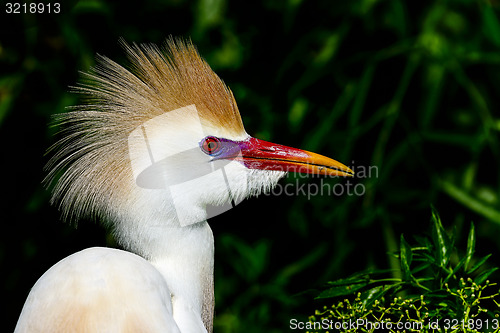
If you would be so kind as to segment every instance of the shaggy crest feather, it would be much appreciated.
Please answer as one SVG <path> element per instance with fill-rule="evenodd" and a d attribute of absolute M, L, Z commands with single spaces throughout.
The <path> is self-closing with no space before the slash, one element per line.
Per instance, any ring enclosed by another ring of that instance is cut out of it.
<path fill-rule="evenodd" d="M 74 91 L 83 95 L 84 103 L 71 108 L 69 112 L 59 115 L 56 119 L 57 124 L 64 125 L 63 138 L 50 149 L 57 150 L 46 166 L 50 171 L 47 179 L 50 183 L 59 173 L 64 171 L 54 188 L 52 201 L 59 201 L 64 218 L 77 219 L 83 215 L 98 216 L 106 218 L 119 215 L 122 207 L 129 204 L 133 184 L 127 142 L 129 134 L 136 128 L 148 120 L 172 110 L 195 104 L 201 121 L 212 128 L 223 128 L 228 134 L 238 137 L 246 135 L 236 103 L 230 90 L 200 56 L 191 42 L 170 38 L 162 51 L 153 44 L 136 44 L 128 45 L 125 41 L 121 41 L 131 63 L 130 70 L 103 56 L 97 56 L 98 65 L 89 73 L 83 73 L 85 82 L 75 87 Z M 123 183 L 124 178 L 131 180 Z"/>

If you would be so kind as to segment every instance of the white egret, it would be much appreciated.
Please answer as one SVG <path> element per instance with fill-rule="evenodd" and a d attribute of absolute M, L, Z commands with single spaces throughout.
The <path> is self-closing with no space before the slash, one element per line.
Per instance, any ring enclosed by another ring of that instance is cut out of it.
<path fill-rule="evenodd" d="M 84 103 L 59 116 L 59 122 L 65 126 L 64 137 L 55 145 L 49 177 L 55 181 L 53 201 L 58 202 L 64 219 L 71 220 L 84 216 L 97 217 L 113 230 L 118 242 L 127 251 L 108 248 L 90 248 L 69 256 L 54 265 L 37 281 L 27 298 L 16 327 L 17 332 L 211 332 L 214 312 L 213 274 L 214 244 L 212 232 L 206 220 L 230 208 L 247 196 L 256 195 L 271 188 L 289 171 L 329 175 L 350 176 L 354 173 L 341 163 L 320 155 L 256 139 L 245 132 L 235 100 L 231 92 L 200 56 L 190 42 L 170 39 L 162 51 L 154 45 L 124 45 L 131 64 L 130 70 L 105 57 L 98 57 L 98 65 L 93 71 L 84 75 L 84 83 L 74 89 L 84 97 Z"/>

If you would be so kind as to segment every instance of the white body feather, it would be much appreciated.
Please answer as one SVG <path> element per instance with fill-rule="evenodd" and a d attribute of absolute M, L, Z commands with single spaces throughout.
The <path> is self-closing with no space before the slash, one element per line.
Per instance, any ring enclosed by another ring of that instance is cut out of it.
<path fill-rule="evenodd" d="M 16 332 L 136 332 L 181 332 L 174 320 L 170 296 L 171 292 L 164 278 L 153 265 L 141 257 L 129 252 L 106 248 L 90 248 L 67 257 L 50 268 L 35 284 L 23 308 Z M 203 332 L 200 328 L 191 332 Z"/>

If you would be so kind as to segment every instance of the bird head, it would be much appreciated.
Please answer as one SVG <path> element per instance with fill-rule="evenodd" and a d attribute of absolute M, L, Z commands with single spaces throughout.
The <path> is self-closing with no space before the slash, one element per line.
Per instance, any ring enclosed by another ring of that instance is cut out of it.
<path fill-rule="evenodd" d="M 190 225 L 214 216 L 232 207 L 249 195 L 255 195 L 272 188 L 288 171 L 333 176 L 352 176 L 353 172 L 346 166 L 332 159 L 310 152 L 264 141 L 250 136 L 245 131 L 233 94 L 202 58 L 191 43 L 180 40 L 169 39 L 163 49 L 151 45 L 123 44 L 131 64 L 126 68 L 103 56 L 98 56 L 98 64 L 90 73 L 83 73 L 83 81 L 74 90 L 82 95 L 83 103 L 60 115 L 57 121 L 65 126 L 64 136 L 54 147 L 55 152 L 49 164 L 49 178 L 60 176 L 54 188 L 53 200 L 58 200 L 65 216 L 96 215 L 117 223 L 130 217 L 144 221 L 163 221 L 178 226 Z"/>

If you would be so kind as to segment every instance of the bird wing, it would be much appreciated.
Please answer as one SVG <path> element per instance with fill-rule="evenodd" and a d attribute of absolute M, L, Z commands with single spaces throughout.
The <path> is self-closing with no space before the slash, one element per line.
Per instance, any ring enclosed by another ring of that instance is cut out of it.
<path fill-rule="evenodd" d="M 163 277 L 148 261 L 134 254 L 116 249 L 95 247 L 78 252 L 65 258 L 50 268 L 35 284 L 27 299 L 14 332 L 169 332 L 176 333 L 180 331 L 173 317 L 172 305 L 170 301 L 170 291 Z"/>

